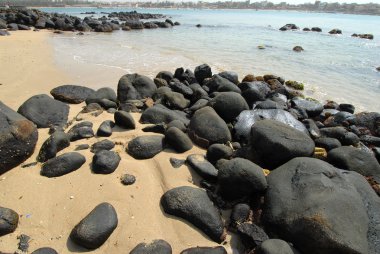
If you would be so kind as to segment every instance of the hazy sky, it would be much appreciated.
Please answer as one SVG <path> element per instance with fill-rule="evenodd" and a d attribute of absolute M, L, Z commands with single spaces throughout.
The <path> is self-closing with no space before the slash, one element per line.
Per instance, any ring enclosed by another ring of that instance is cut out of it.
<path fill-rule="evenodd" d="M 336 0 L 322 0 L 322 2 L 330 2 L 349 3 L 369 3 L 371 2 L 380 4 L 380 0 L 342 0 L 344 1 Z M 285 1 L 288 3 L 295 4 L 310 2 L 313 3 L 316 1 L 310 0 L 268 0 L 274 3 L 277 3 Z M 115 1 L 120 2 L 135 2 L 137 1 L 142 2 L 146 2 L 150 1 L 154 2 L 158 0 L 97 0 L 95 1 L 107 2 L 111 2 Z M 184 1 L 182 2 L 193 1 L 199 1 L 197 0 L 168 0 L 170 1 L 179 2 Z M 205 2 L 215 2 L 219 0 L 217 0 L 202 0 Z M 260 0 L 251 0 L 251 2 L 258 2 L 262 0 Z M 243 1 L 241 0 L 236 0 L 239 1 Z M 164 0 L 160 0 L 158 1 L 162 1 Z M 224 1 L 226 0 L 222 0 L 220 1 Z"/>

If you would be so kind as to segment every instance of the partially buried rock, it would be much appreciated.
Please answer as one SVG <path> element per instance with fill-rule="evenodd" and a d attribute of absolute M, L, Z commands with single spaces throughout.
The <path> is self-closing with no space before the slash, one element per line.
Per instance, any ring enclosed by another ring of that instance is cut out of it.
<path fill-rule="evenodd" d="M 231 134 L 228 128 L 226 123 L 217 114 L 211 107 L 205 107 L 196 111 L 190 121 L 188 133 L 192 140 L 198 145 L 205 148 L 215 143 L 225 143 L 231 140 Z"/>
<path fill-rule="evenodd" d="M 55 88 L 50 91 L 51 95 L 57 100 L 64 102 L 75 104 L 78 104 L 86 100 L 91 94 L 96 93 L 93 89 L 81 86 L 75 85 L 64 85 Z"/>
<path fill-rule="evenodd" d="M 203 178 L 206 180 L 215 181 L 218 175 L 218 170 L 208 161 L 206 159 L 203 154 L 192 154 L 187 157 L 186 161 L 191 168 L 198 174 Z"/>
<path fill-rule="evenodd" d="M 256 249 L 255 253 L 260 254 L 298 254 L 300 253 L 286 242 L 280 239 L 269 239 L 264 242 Z"/>
<path fill-rule="evenodd" d="M 162 123 L 163 124 L 159 124 L 147 126 L 142 129 L 143 132 L 150 132 L 162 134 L 165 134 L 167 128 L 166 124 Z"/>
<path fill-rule="evenodd" d="M 135 183 L 136 179 L 136 177 L 132 175 L 128 174 L 124 174 L 121 178 L 121 183 L 124 185 L 131 185 Z"/>
<path fill-rule="evenodd" d="M 38 137 L 38 132 L 36 126 L 30 121 L 21 115 L 11 109 L 1 102 L 0 103 L 0 171 L 0 175 L 25 161 L 33 153 Z"/>
<path fill-rule="evenodd" d="M 209 102 L 209 104 L 217 113 L 222 119 L 228 123 L 234 121 L 237 116 L 238 116 L 242 111 L 250 109 L 247 103 L 243 97 L 239 94 L 234 92 L 222 92 L 224 93 L 220 93 L 214 98 Z"/>
<path fill-rule="evenodd" d="M 55 157 L 57 153 L 70 145 L 70 142 L 69 135 L 61 131 L 56 131 L 44 142 L 41 148 L 37 157 L 37 161 L 39 162 L 43 162 L 47 161 L 47 160 Z"/>
<path fill-rule="evenodd" d="M 329 152 L 327 158 L 330 163 L 336 167 L 339 168 L 351 171 L 355 171 L 359 173 L 364 176 L 372 177 L 378 182 L 380 182 L 380 165 L 376 159 L 374 155 L 353 147 L 346 146 L 342 146 L 334 149 Z"/>
<path fill-rule="evenodd" d="M 19 113 L 37 125 L 38 128 L 46 128 L 52 125 L 61 126 L 65 125 L 68 119 L 69 107 L 68 105 L 62 102 L 53 99 L 45 94 L 37 95 L 30 98 L 26 101 L 19 107 L 18 112 Z"/>
<path fill-rule="evenodd" d="M 92 128 L 94 124 L 88 121 L 83 121 L 85 122 L 81 122 L 73 126 L 67 133 L 70 139 L 70 141 L 76 141 L 82 139 L 87 139 L 93 137 L 95 135 Z"/>
<path fill-rule="evenodd" d="M 116 152 L 112 151 L 102 150 L 98 152 L 93 156 L 92 168 L 93 172 L 99 174 L 109 174 L 114 172 L 118 166 L 121 159 L 119 155 Z"/>
<path fill-rule="evenodd" d="M 164 123 L 168 123 L 174 120 L 179 120 L 185 123 L 186 124 L 190 122 L 187 118 L 185 113 L 179 111 L 173 110 L 171 110 L 162 105 L 154 105 L 153 107 L 149 108 L 142 113 L 140 120 L 140 122 L 145 124 L 149 123 L 154 124 Z"/>
<path fill-rule="evenodd" d="M 195 247 L 183 250 L 180 254 L 227 254 L 227 252 L 224 247 L 220 246 L 216 246 L 218 247 Z"/>
<path fill-rule="evenodd" d="M 185 164 L 185 160 L 178 159 L 174 158 L 171 157 L 169 160 L 173 168 L 178 168 Z"/>
<path fill-rule="evenodd" d="M 117 91 L 118 99 L 122 103 L 128 100 L 135 99 L 141 99 L 149 97 L 153 97 L 152 96 L 157 88 L 154 82 L 148 77 L 142 75 L 136 74 L 129 74 L 122 76 L 118 83 L 118 87 Z"/>
<path fill-rule="evenodd" d="M 31 254 L 57 254 L 59 253 L 52 248 L 48 247 L 42 247 L 44 248 L 40 248 L 32 252 Z"/>
<path fill-rule="evenodd" d="M 16 212 L 11 209 L 3 207 L 0 207 L 0 237 L 7 234 L 14 232 L 18 226 L 19 216 Z"/>
<path fill-rule="evenodd" d="M 213 240 L 220 243 L 224 240 L 226 236 L 223 223 L 218 211 L 204 190 L 186 186 L 181 186 L 168 191 L 161 197 L 161 204 L 165 212 L 171 215 L 177 216 L 191 223 L 201 230 Z"/>
<path fill-rule="evenodd" d="M 91 152 L 95 153 L 102 150 L 110 150 L 114 148 L 115 147 L 115 143 L 107 139 L 94 143 L 91 147 Z"/>
<path fill-rule="evenodd" d="M 53 249 L 49 247 L 42 247 L 44 248 L 40 248 L 32 252 L 31 254 L 58 254 L 58 252 Z"/>
<path fill-rule="evenodd" d="M 141 136 L 134 139 L 129 142 L 128 145 L 127 151 L 133 158 L 138 159 L 147 159 L 152 158 L 163 150 L 164 146 L 164 138 L 165 137 L 156 135 L 157 136 L 151 135 L 153 136 Z"/>
<path fill-rule="evenodd" d="M 108 137 L 112 135 L 112 129 L 115 125 L 115 123 L 114 122 L 110 120 L 105 120 L 107 121 L 102 122 L 97 131 L 97 136 L 104 137 Z"/>
<path fill-rule="evenodd" d="M 123 111 L 116 111 L 114 115 L 115 124 L 123 128 L 130 129 L 135 129 L 136 127 L 135 122 L 131 114 L 127 112 Z"/>
<path fill-rule="evenodd" d="M 102 203 L 97 206 L 83 219 L 75 226 L 70 235 L 70 239 L 79 245 L 88 249 L 96 249 L 100 247 L 107 240 L 118 225 L 118 219 L 117 214 L 114 208 L 111 204 L 107 203 Z"/>
<path fill-rule="evenodd" d="M 69 152 L 71 153 L 66 153 L 51 159 L 44 163 L 41 170 L 41 175 L 48 177 L 56 177 L 64 175 L 74 171 L 80 168 L 86 161 L 85 157 L 82 155 L 76 152 Z"/>
<path fill-rule="evenodd" d="M 267 187 L 267 182 L 262 168 L 250 161 L 242 158 L 235 158 L 229 161 L 223 160 L 218 163 L 219 170 L 218 177 L 219 190 L 222 196 L 226 199 L 232 200 L 241 198 L 255 194 L 260 194 L 264 193 Z"/>
<path fill-rule="evenodd" d="M 273 168 L 278 166 L 296 157 L 307 157 L 312 155 L 314 151 L 315 145 L 312 139 L 307 135 L 281 122 L 270 120 L 263 120 L 253 124 L 251 132 L 251 143 L 255 152 L 260 158 L 264 165 Z"/>
<path fill-rule="evenodd" d="M 150 243 L 142 243 L 138 244 L 135 248 L 134 247 L 130 253 L 131 254 L 172 254 L 172 249 L 170 245 L 170 244 L 163 240 L 154 240 Z"/>
<path fill-rule="evenodd" d="M 209 146 L 207 150 L 207 155 L 206 153 L 207 158 L 210 162 L 214 163 L 221 159 L 230 159 L 232 156 L 233 155 L 233 151 L 231 147 L 221 144 L 212 144 L 214 145 Z"/>
<path fill-rule="evenodd" d="M 189 150 L 193 147 L 193 144 L 190 138 L 183 132 L 179 129 L 175 127 L 171 127 L 166 131 L 165 136 L 165 140 L 167 144 L 174 148 L 177 152 L 181 153 L 185 152 Z"/>

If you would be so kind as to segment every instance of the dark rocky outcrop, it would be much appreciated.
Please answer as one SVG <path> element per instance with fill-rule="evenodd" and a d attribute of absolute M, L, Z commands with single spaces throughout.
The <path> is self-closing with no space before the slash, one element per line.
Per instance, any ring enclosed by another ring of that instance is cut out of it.
<path fill-rule="evenodd" d="M 157 88 L 154 82 L 148 77 L 142 75 L 136 74 L 127 74 L 122 77 L 119 81 L 117 90 L 118 100 L 122 103 L 128 100 L 143 99 L 148 97 L 152 97 L 154 93 Z"/>
<path fill-rule="evenodd" d="M 105 120 L 107 121 L 102 122 L 97 131 L 97 136 L 104 137 L 108 137 L 112 135 L 112 129 L 115 125 L 115 123 L 114 122 L 110 120 Z"/>
<path fill-rule="evenodd" d="M 72 142 L 75 141 L 83 139 L 87 139 L 95 136 L 94 132 L 92 128 L 93 127 L 93 123 L 88 121 L 83 121 L 73 126 L 67 133 L 67 134 Z"/>
<path fill-rule="evenodd" d="M 213 204 L 204 190 L 186 186 L 185 186 L 172 189 L 166 192 L 161 199 L 161 204 L 165 212 L 167 213 L 184 219 L 191 223 L 202 231 L 213 240 L 219 243 L 221 243 L 225 238 L 224 226 L 218 211 Z"/>
<path fill-rule="evenodd" d="M 40 174 L 47 177 L 57 177 L 65 175 L 78 169 L 86 162 L 86 160 L 84 156 L 76 152 L 69 152 L 71 153 L 66 153 L 51 159 L 44 163 L 41 170 Z"/>
<path fill-rule="evenodd" d="M 114 115 L 115 124 L 123 128 L 128 129 L 135 129 L 136 127 L 135 121 L 130 113 L 123 111 L 116 111 Z"/>
<path fill-rule="evenodd" d="M 120 154 L 115 153 L 117 152 L 105 150 L 101 150 L 97 152 L 96 152 L 94 156 L 93 155 L 92 168 L 93 172 L 97 174 L 109 174 L 114 172 L 117 168 L 121 159 L 119 155 Z"/>
<path fill-rule="evenodd" d="M 285 25 L 278 30 L 282 31 L 293 30 L 297 30 L 300 28 L 294 24 L 287 24 Z"/>
<path fill-rule="evenodd" d="M 207 78 L 211 78 L 212 77 L 212 73 L 211 68 L 209 65 L 205 64 L 198 66 L 195 69 L 194 73 L 195 77 L 197 80 L 199 84 L 203 84 L 203 80 Z"/>
<path fill-rule="evenodd" d="M 50 92 L 51 94 L 54 98 L 55 99 L 60 101 L 74 104 L 78 104 L 86 100 L 91 94 L 96 93 L 93 89 L 81 86 L 75 85 L 65 85 L 54 88 Z"/>
<path fill-rule="evenodd" d="M 15 231 L 18 225 L 19 217 L 19 215 L 13 210 L 8 208 L 2 207 L 0 207 L 0 237 L 13 232 Z"/>
<path fill-rule="evenodd" d="M 135 138 L 128 143 L 127 153 L 136 159 L 147 159 L 152 158 L 159 153 L 164 149 L 164 137 L 162 136 L 155 135 L 153 136 L 142 136 Z"/>
<path fill-rule="evenodd" d="M 111 204 L 107 203 L 102 203 L 97 206 L 84 218 L 75 226 L 70 235 L 70 239 L 79 245 L 88 249 L 96 249 L 100 247 L 107 240 L 118 225 L 118 219 L 117 214 L 114 208 Z"/>
<path fill-rule="evenodd" d="M 296 157 L 311 156 L 314 151 L 315 145 L 312 139 L 307 135 L 283 123 L 272 120 L 263 120 L 253 124 L 251 132 L 251 143 L 254 150 L 264 165 L 269 167 L 274 168 Z"/>
<path fill-rule="evenodd" d="M 26 101 L 19 107 L 18 112 L 19 113 L 37 125 L 38 128 L 47 128 L 53 125 L 56 126 L 62 126 L 66 124 L 68 119 L 69 107 L 68 105 L 62 102 L 53 99 L 44 94 L 33 96 Z"/>
<path fill-rule="evenodd" d="M 150 243 L 141 243 L 139 244 L 128 253 L 132 254 L 172 254 L 172 249 L 170 245 L 170 244 L 163 240 L 154 240 Z"/>
<path fill-rule="evenodd" d="M 186 114 L 182 112 L 173 110 L 171 110 L 162 105 L 156 105 L 150 108 L 149 108 L 142 113 L 140 120 L 140 122 L 145 124 L 149 123 L 154 124 L 165 123 L 169 123 L 174 120 L 179 120 L 187 124 L 189 123 L 189 119 L 187 119 Z"/>
<path fill-rule="evenodd" d="M 1 174 L 15 167 L 25 161 L 33 153 L 38 138 L 38 134 L 36 126 L 30 121 L 21 115 L 11 109 L 1 102 L 0 103 L 0 174 Z"/>
<path fill-rule="evenodd" d="M 231 134 L 225 122 L 217 114 L 211 107 L 205 107 L 196 111 L 191 120 L 189 124 L 188 134 L 194 142 L 196 144 L 202 147 L 206 148 L 210 145 L 217 143 L 226 143 L 227 141 L 231 141 Z"/>
<path fill-rule="evenodd" d="M 250 109 L 247 103 L 243 97 L 239 94 L 234 92 L 221 92 L 223 93 L 219 93 L 216 97 L 211 100 L 210 100 L 208 105 L 212 107 L 225 122 L 230 122 L 234 121 L 237 116 L 238 116 L 242 111 Z"/>
<path fill-rule="evenodd" d="M 105 103 L 110 102 L 110 101 L 116 103 L 117 101 L 117 96 L 114 90 L 108 87 L 105 87 L 98 89 L 96 92 L 88 96 L 86 100 L 85 100 L 87 105 L 91 104 L 92 103 L 96 103 L 102 106 L 103 107 Z"/>

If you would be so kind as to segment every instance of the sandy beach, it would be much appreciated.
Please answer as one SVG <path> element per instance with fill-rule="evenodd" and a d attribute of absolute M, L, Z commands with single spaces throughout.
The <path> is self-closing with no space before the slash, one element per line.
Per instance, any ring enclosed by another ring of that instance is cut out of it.
<path fill-rule="evenodd" d="M 138 122 L 140 115 L 134 112 L 133 116 L 137 124 L 136 130 L 128 131 L 117 128 L 109 139 L 117 143 L 114 149 L 121 157 L 121 161 L 116 171 L 109 175 L 98 175 L 91 172 L 90 165 L 93 155 L 89 150 L 79 151 L 88 160 L 79 170 L 58 178 L 48 178 L 40 175 L 41 164 L 25 168 L 20 166 L 34 162 L 42 143 L 49 137 L 47 129 L 39 129 L 39 138 L 34 154 L 23 164 L 1 175 L 0 180 L 1 206 L 13 208 L 21 217 L 16 232 L 0 237 L 0 252 L 13 253 L 17 248 L 17 235 L 24 234 L 31 236 L 29 251 L 48 246 L 54 248 L 58 253 L 87 252 L 70 241 L 69 235 L 73 227 L 97 205 L 103 202 L 110 202 L 117 210 L 119 225 L 104 245 L 90 253 L 127 253 L 139 243 L 151 241 L 155 239 L 163 239 L 170 243 L 174 253 L 178 253 L 184 249 L 197 246 L 213 246 L 217 245 L 197 229 L 183 220 L 166 215 L 160 206 L 160 199 L 165 191 L 178 186 L 192 186 L 199 181 L 199 177 L 184 165 L 175 170 L 169 163 L 169 157 L 186 159 L 187 155 L 195 153 L 205 153 L 202 149 L 195 147 L 182 155 L 166 150 L 152 159 L 139 161 L 132 158 L 125 151 L 125 146 L 132 138 L 147 134 L 141 131 L 142 126 Z M 51 46 L 46 42 L 52 31 L 31 32 L 21 31 L 0 39 L 0 61 L 1 65 L 0 78 L 0 100 L 15 110 L 27 99 L 36 94 L 48 94 L 52 88 L 70 82 L 68 76 L 55 66 Z M 103 120 L 113 120 L 113 115 L 104 111 L 99 117 L 84 115 L 83 119 L 93 122 L 95 132 Z M 76 146 L 83 143 L 92 144 L 105 138 L 94 137 L 90 139 L 71 142 L 70 146 L 58 154 L 62 154 L 74 150 Z M 136 176 L 136 184 L 126 187 L 120 183 L 120 177 L 126 173 Z M 85 103 L 70 107 L 69 119 L 75 117 Z M 231 247 L 225 246 L 227 250 L 231 253 Z"/>

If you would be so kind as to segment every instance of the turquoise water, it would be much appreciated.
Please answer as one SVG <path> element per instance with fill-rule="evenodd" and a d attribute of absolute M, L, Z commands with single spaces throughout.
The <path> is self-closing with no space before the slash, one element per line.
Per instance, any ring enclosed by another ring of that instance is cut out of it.
<path fill-rule="evenodd" d="M 53 36 L 52 40 L 55 50 L 57 63 L 70 72 L 77 83 L 95 87 L 106 85 L 116 87 L 117 81 L 122 74 L 138 72 L 152 77 L 161 70 L 168 70 L 174 72 L 175 68 L 183 66 L 192 69 L 199 64 L 208 63 L 215 73 L 225 70 L 234 70 L 242 79 L 244 75 L 251 73 L 258 75 L 273 73 L 291 80 L 306 82 L 306 94 L 321 100 L 333 99 L 339 102 L 347 102 L 355 104 L 359 110 L 380 111 L 380 72 L 375 71 L 380 63 L 380 17 L 374 16 L 276 11 L 232 10 L 208 10 L 136 9 L 140 12 L 161 13 L 172 17 L 172 21 L 179 21 L 182 25 L 168 29 L 161 29 L 125 32 L 117 31 L 111 34 L 90 33 L 80 37 L 73 33 Z M 47 9 L 43 11 L 66 13 L 84 17 L 81 12 L 93 11 L 97 12 L 130 11 L 130 9 L 62 8 Z M 317 26 L 323 29 L 322 33 L 295 31 L 282 32 L 277 29 L 286 23 L 296 23 L 300 28 Z M 375 36 L 374 40 L 352 38 L 351 33 L 371 33 Z M 343 31 L 343 35 L 329 35 L 328 31 L 336 27 Z M 297 54 L 291 50 L 296 44 L 302 46 L 306 51 Z M 265 45 L 267 49 L 259 50 L 257 45 Z M 198 23 L 202 24 L 202 28 L 194 27 Z"/>

